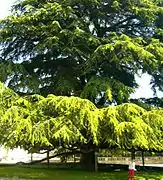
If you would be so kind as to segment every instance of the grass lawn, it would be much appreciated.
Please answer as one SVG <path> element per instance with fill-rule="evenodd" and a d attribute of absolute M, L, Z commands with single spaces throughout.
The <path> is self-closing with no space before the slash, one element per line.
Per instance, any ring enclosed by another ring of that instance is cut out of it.
<path fill-rule="evenodd" d="M 26 179 L 31 180 L 29 179 L 48 180 L 127 180 L 127 172 L 112 172 L 104 173 L 100 172 L 96 173 L 92 172 L 74 171 L 70 170 L 62 170 L 50 169 L 30 168 L 9 167 L 0 167 L 0 180 L 2 176 L 3 177 L 12 177 L 12 180 L 14 180 L 13 178 L 14 176 L 16 180 L 23 178 L 21 179 Z M 163 180 L 163 172 L 138 172 L 137 171 L 135 180 Z"/>

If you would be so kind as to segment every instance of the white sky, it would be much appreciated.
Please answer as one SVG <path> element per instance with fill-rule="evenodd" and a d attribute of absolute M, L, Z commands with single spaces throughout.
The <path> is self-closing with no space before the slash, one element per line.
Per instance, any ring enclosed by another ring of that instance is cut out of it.
<path fill-rule="evenodd" d="M 8 15 L 9 13 L 10 5 L 11 7 L 16 0 L 0 0 L 0 19 L 1 19 Z"/>
<path fill-rule="evenodd" d="M 153 93 L 149 84 L 150 84 L 150 76 L 149 76 L 146 74 L 144 74 L 141 78 L 137 77 L 136 79 L 137 81 L 140 85 L 140 86 L 132 96 L 134 98 L 144 97 L 145 98 L 149 98 L 153 96 Z M 10 8 L 16 0 L 0 0 L 1 1 L 0 6 L 0 19 L 1 19 L 8 15 L 9 13 Z M 163 97 L 163 92 L 159 92 L 156 94 L 160 97 Z"/>
<path fill-rule="evenodd" d="M 136 88 L 136 92 L 130 97 L 135 98 L 148 98 L 153 97 L 153 91 L 151 89 L 150 80 L 150 76 L 147 74 L 143 74 L 141 78 L 137 77 L 136 78 L 137 83 L 139 84 L 139 88 L 137 90 Z M 159 97 L 163 97 L 163 92 L 157 91 L 157 96 Z"/>

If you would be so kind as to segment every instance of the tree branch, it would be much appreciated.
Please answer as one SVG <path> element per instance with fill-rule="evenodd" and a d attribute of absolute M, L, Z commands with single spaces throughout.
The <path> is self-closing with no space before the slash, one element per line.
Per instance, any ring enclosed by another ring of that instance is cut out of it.
<path fill-rule="evenodd" d="M 50 152 L 56 148 L 52 148 L 54 149 L 49 149 L 49 150 L 42 152 L 37 153 L 39 154 L 47 154 L 45 153 Z"/>
<path fill-rule="evenodd" d="M 30 164 L 28 165 L 32 164 L 35 164 L 40 163 L 47 160 L 47 159 L 51 159 L 59 156 L 67 155 L 80 154 L 81 154 L 81 151 L 73 151 L 71 152 L 65 152 L 56 154 L 47 158 L 47 157 L 40 160 L 33 161 L 29 163 L 24 163 L 26 164 Z"/>

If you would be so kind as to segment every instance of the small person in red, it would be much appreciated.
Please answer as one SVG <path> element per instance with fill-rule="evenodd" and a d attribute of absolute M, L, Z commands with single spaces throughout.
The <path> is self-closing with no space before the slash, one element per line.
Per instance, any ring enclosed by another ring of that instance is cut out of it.
<path fill-rule="evenodd" d="M 129 175 L 128 180 L 134 180 L 134 171 L 136 171 L 135 166 L 135 162 L 133 160 L 129 165 Z"/>

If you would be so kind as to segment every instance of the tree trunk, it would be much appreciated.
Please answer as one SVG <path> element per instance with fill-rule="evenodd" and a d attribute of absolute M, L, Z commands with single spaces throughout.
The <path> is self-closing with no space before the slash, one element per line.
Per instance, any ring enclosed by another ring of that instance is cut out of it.
<path fill-rule="evenodd" d="M 49 151 L 47 151 L 47 164 L 49 169 L 49 162 L 50 164 L 49 157 Z"/>
<path fill-rule="evenodd" d="M 31 162 L 33 162 L 33 153 L 31 151 Z"/>
<path fill-rule="evenodd" d="M 131 153 L 131 160 L 134 161 L 135 161 L 135 150 L 132 150 Z"/>
<path fill-rule="evenodd" d="M 97 163 L 97 156 L 95 152 L 96 151 L 92 151 L 90 152 L 81 154 L 81 158 L 80 161 L 82 169 L 93 171 L 97 171 L 97 166 L 98 168 Z"/>
<path fill-rule="evenodd" d="M 142 155 L 142 161 L 143 169 L 145 165 L 144 152 L 145 151 L 141 151 Z"/>
<path fill-rule="evenodd" d="M 99 171 L 98 170 L 98 155 L 96 151 L 95 153 L 95 172 Z"/>
<path fill-rule="evenodd" d="M 73 155 L 74 163 L 76 163 L 76 158 L 75 154 Z"/>

